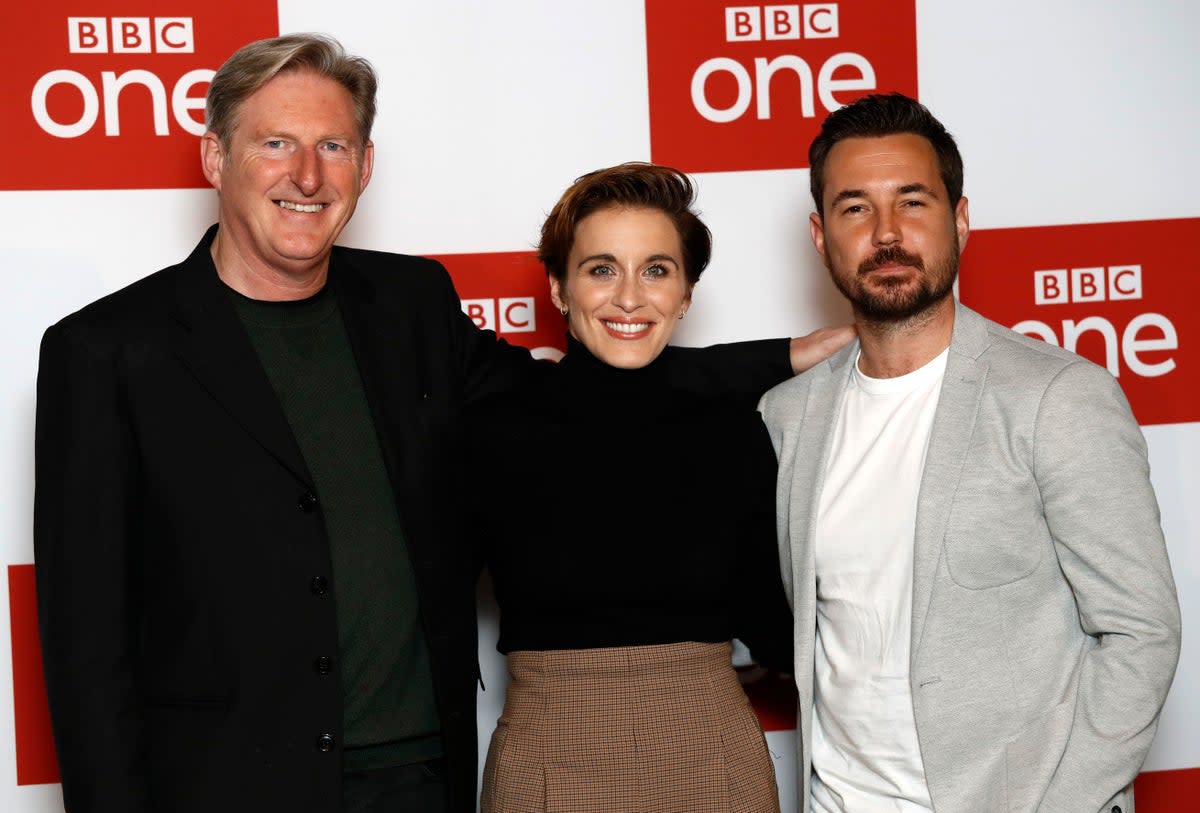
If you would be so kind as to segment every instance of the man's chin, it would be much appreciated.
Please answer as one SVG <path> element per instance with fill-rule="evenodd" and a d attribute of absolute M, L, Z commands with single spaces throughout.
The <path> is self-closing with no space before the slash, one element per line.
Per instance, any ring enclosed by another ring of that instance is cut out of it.
<path fill-rule="evenodd" d="M 908 321 L 941 305 L 953 293 L 949 291 L 940 295 L 933 295 L 922 292 L 915 295 L 898 295 L 893 297 L 867 296 L 858 298 L 853 304 L 855 312 L 863 318 L 876 323 L 898 323 Z"/>
<path fill-rule="evenodd" d="M 279 262 L 283 265 L 302 267 L 327 260 L 331 252 L 333 245 L 332 241 L 316 238 L 284 241 L 274 249 Z"/>

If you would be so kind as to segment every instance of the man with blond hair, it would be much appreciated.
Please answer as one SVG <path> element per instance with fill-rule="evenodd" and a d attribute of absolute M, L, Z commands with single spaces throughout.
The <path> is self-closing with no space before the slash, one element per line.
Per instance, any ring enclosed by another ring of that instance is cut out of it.
<path fill-rule="evenodd" d="M 470 810 L 474 801 L 474 571 L 455 544 L 444 432 L 464 388 L 519 372 L 528 357 L 471 327 L 442 268 L 427 260 L 333 247 L 372 175 L 376 77 L 370 65 L 321 36 L 295 35 L 252 43 L 231 56 L 211 81 L 201 155 L 203 171 L 219 195 L 219 218 L 188 259 L 74 313 L 46 332 L 39 371 L 35 547 L 46 674 L 67 809 L 71 811 L 368 810 L 371 796 L 404 810 Z"/>

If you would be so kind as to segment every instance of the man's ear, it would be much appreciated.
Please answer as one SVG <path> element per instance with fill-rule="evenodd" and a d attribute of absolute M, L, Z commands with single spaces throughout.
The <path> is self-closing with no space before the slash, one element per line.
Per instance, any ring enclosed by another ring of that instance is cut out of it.
<path fill-rule="evenodd" d="M 211 131 L 206 131 L 200 141 L 200 147 L 202 170 L 206 178 L 213 187 L 219 191 L 221 187 L 221 172 L 225 158 L 225 153 L 219 137 Z"/>
<path fill-rule="evenodd" d="M 810 233 L 812 241 L 816 249 L 824 260 L 826 257 L 826 250 L 823 223 L 820 213 L 812 212 L 809 217 Z"/>
<path fill-rule="evenodd" d="M 965 247 L 969 236 L 969 222 L 968 199 L 962 196 L 956 205 L 954 215 L 960 256 Z"/>
<path fill-rule="evenodd" d="M 365 190 L 371 178 L 373 169 L 373 164 L 374 146 L 372 141 L 367 141 L 364 148 L 362 164 L 360 168 L 360 193 Z"/>

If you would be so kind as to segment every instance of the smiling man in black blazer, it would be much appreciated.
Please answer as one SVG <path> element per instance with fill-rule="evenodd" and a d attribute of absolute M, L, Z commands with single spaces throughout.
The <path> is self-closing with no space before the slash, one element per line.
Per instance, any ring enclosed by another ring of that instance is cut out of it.
<path fill-rule="evenodd" d="M 341 810 L 377 794 L 413 810 L 470 810 L 475 802 L 475 568 L 455 529 L 453 421 L 462 401 L 515 381 L 531 363 L 527 354 L 475 329 L 464 315 L 444 269 L 425 259 L 333 247 L 371 176 L 376 78 L 370 66 L 321 36 L 291 36 L 251 44 L 230 58 L 211 83 L 201 154 L 204 172 L 219 194 L 219 220 L 186 260 L 93 304 L 46 331 L 38 387 L 35 546 L 47 682 L 68 811 Z"/>
<path fill-rule="evenodd" d="M 333 246 L 371 177 L 376 78 L 370 66 L 320 35 L 293 35 L 252 43 L 232 56 L 211 81 L 201 153 L 204 171 L 219 195 L 219 218 L 189 257 L 73 314 L 45 332 L 39 372 L 36 447 L 35 543 L 40 620 L 51 709 L 67 811 L 455 811 L 474 811 L 476 767 L 475 688 L 478 675 L 474 589 L 479 567 L 457 524 L 457 417 L 465 403 L 519 383 L 534 364 L 526 353 L 478 330 L 463 313 L 445 269 L 430 260 Z M 788 374 L 787 344 L 782 342 L 707 354 L 697 368 L 698 386 L 760 391 Z M 844 330 L 792 341 L 792 366 L 807 366 L 849 339 Z"/>

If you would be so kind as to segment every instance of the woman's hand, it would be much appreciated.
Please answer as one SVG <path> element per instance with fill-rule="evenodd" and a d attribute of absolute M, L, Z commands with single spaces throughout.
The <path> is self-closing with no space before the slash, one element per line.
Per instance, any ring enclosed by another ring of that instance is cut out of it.
<path fill-rule="evenodd" d="M 853 324 L 840 326 L 820 328 L 804 336 L 791 338 L 790 353 L 791 366 L 794 374 L 799 374 L 828 358 L 851 341 L 858 334 Z"/>

